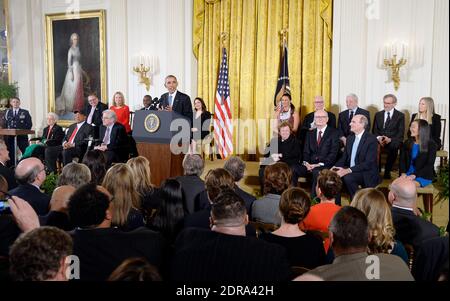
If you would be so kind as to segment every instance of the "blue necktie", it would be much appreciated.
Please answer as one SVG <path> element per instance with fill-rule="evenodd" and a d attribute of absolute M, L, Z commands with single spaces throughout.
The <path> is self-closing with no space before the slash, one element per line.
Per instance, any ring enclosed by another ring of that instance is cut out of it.
<path fill-rule="evenodd" d="M 353 144 L 351 155 L 350 166 L 351 167 L 355 166 L 355 161 L 356 155 L 360 140 L 357 136 L 355 136 L 355 140 Z"/>
<path fill-rule="evenodd" d="M 169 106 L 172 106 L 173 99 L 172 95 L 169 95 Z"/>

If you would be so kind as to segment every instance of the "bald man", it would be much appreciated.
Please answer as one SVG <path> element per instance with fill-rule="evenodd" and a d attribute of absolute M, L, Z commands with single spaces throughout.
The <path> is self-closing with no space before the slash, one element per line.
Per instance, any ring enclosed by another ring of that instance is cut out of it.
<path fill-rule="evenodd" d="M 433 224 L 423 219 L 415 214 L 414 210 L 417 206 L 417 190 L 415 182 L 410 178 L 406 176 L 402 176 L 391 183 L 388 198 L 392 205 L 392 215 L 394 224 L 396 231 L 396 239 L 404 243 L 410 244 L 415 247 L 419 246 L 421 242 L 427 239 L 439 236 L 439 228 Z"/>
<path fill-rule="evenodd" d="M 31 205 L 38 215 L 44 215 L 48 213 L 49 207 L 50 197 L 40 191 L 40 187 L 46 179 L 45 166 L 38 158 L 28 158 L 19 162 L 15 170 L 15 176 L 19 186 L 9 191 L 10 194 L 17 196 L 27 201 Z"/>
<path fill-rule="evenodd" d="M 50 212 L 44 217 L 40 219 L 42 223 L 47 226 L 53 226 L 62 229 L 66 231 L 70 231 L 74 229 L 74 228 L 68 217 L 68 205 L 69 199 L 76 189 L 76 188 L 70 185 L 64 185 L 56 188 L 53 192 L 50 202 Z"/>

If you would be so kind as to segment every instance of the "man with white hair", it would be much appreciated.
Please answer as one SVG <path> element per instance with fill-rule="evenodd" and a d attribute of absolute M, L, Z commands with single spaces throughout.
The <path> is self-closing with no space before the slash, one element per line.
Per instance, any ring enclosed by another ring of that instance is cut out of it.
<path fill-rule="evenodd" d="M 370 131 L 370 115 L 369 111 L 363 109 L 358 106 L 358 97 L 355 93 L 350 93 L 346 98 L 346 102 L 347 110 L 341 112 L 338 117 L 338 128 L 340 135 L 340 140 L 345 147 L 347 137 L 352 133 L 350 129 L 350 123 L 353 117 L 358 114 L 366 116 L 368 120 L 368 126 L 365 130 Z"/>
<path fill-rule="evenodd" d="M 319 110 L 324 110 L 326 111 L 328 115 L 328 119 L 327 126 L 334 128 L 336 128 L 336 116 L 331 112 L 325 110 L 325 102 L 323 96 L 315 96 L 314 101 L 314 112 L 311 112 L 304 117 L 301 128 L 299 132 L 299 138 L 302 144 L 303 145 L 305 141 L 306 137 L 308 131 L 312 131 L 316 128 L 315 124 L 314 113 Z"/>
<path fill-rule="evenodd" d="M 392 205 L 392 216 L 396 232 L 396 238 L 403 243 L 411 244 L 416 247 L 424 240 L 435 237 L 439 237 L 439 228 L 433 224 L 421 218 L 414 213 L 414 209 L 417 208 L 417 188 L 415 182 L 407 176 L 402 176 L 391 182 L 388 198 Z"/>
<path fill-rule="evenodd" d="M 127 160 L 128 150 L 128 137 L 125 128 L 121 123 L 117 122 L 117 116 L 115 112 L 111 110 L 104 110 L 102 116 L 102 123 L 103 123 L 100 127 L 100 134 L 99 139 L 101 144 L 95 147 L 95 149 L 105 152 L 107 159 L 107 165 L 110 166 L 114 162 L 118 162 Z"/>

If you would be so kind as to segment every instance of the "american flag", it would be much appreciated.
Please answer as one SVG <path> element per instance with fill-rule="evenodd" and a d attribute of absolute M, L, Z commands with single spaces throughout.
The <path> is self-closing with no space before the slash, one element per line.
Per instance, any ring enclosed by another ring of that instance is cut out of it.
<path fill-rule="evenodd" d="M 218 152 L 221 158 L 225 158 L 233 153 L 233 129 L 231 107 L 230 92 L 228 74 L 227 54 L 225 48 L 222 49 L 222 61 L 220 66 L 215 103 L 214 126 L 214 137 Z"/>

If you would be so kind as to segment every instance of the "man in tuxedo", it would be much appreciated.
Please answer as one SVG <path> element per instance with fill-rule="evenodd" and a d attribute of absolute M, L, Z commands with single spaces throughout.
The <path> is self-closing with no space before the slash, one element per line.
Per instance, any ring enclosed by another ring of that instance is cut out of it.
<path fill-rule="evenodd" d="M 172 75 L 168 75 L 165 80 L 165 87 L 167 88 L 168 92 L 160 96 L 160 106 L 166 110 L 170 111 L 174 111 L 184 116 L 188 119 L 191 124 L 193 116 L 192 104 L 189 96 L 177 90 L 178 83 L 176 77 Z"/>
<path fill-rule="evenodd" d="M 380 145 L 387 153 L 384 176 L 385 179 L 391 179 L 391 171 L 397 158 L 398 152 L 402 144 L 405 130 L 405 117 L 403 113 L 395 109 L 397 102 L 396 96 L 392 94 L 388 94 L 383 97 L 384 110 L 376 113 L 373 126 L 373 133 L 376 137 Z"/>
<path fill-rule="evenodd" d="M 91 93 L 88 97 L 88 102 L 89 104 L 85 107 L 84 111 L 84 115 L 88 118 L 86 118 L 86 123 L 87 123 L 94 127 L 94 137 L 96 140 L 99 136 L 99 128 L 102 124 L 102 113 L 103 111 L 108 109 L 107 105 L 101 102 L 100 101 L 95 93 Z"/>
<path fill-rule="evenodd" d="M 369 111 L 363 109 L 358 106 L 358 96 L 352 93 L 346 97 L 346 101 L 347 109 L 339 114 L 338 119 L 338 128 L 341 142 L 345 147 L 347 137 L 351 134 L 350 125 L 351 119 L 352 121 L 353 116 L 357 115 L 357 114 L 366 116 L 368 120 L 368 126 L 365 130 L 370 131 L 370 115 Z"/>
<path fill-rule="evenodd" d="M 6 111 L 5 115 L 6 123 L 6 127 L 9 129 L 25 129 L 30 130 L 32 126 L 32 120 L 31 116 L 27 110 L 20 108 L 20 100 L 17 96 L 10 99 L 10 104 L 11 108 Z M 9 151 L 10 159 L 9 166 L 15 165 L 15 155 L 14 140 L 14 136 L 5 136 L 5 142 L 7 146 Z M 18 135 L 17 138 L 17 146 L 23 154 L 26 148 L 29 144 L 28 137 L 27 135 Z"/>
<path fill-rule="evenodd" d="M 355 115 L 350 124 L 353 134 L 347 137 L 347 143 L 342 156 L 333 169 L 343 180 L 352 199 L 354 195 L 359 188 L 360 184 L 362 188 L 373 187 L 379 184 L 380 180 L 378 172 L 377 161 L 377 141 L 376 137 L 365 130 L 368 125 L 368 119 L 363 115 Z"/>
<path fill-rule="evenodd" d="M 417 207 L 417 188 L 415 182 L 410 177 L 402 176 L 392 182 L 389 188 L 388 200 L 392 205 L 392 216 L 394 225 L 396 232 L 396 238 L 403 243 L 410 244 L 417 248 L 424 240 L 435 237 L 439 237 L 439 228 L 433 224 L 416 215 L 414 211 Z"/>
<path fill-rule="evenodd" d="M 0 175 L 4 177 L 8 184 L 8 188 L 9 190 L 13 189 L 18 186 L 15 178 L 14 171 L 10 168 L 6 166 L 6 162 L 10 161 L 9 153 L 8 149 L 5 143 L 1 140 L 0 141 Z"/>
<path fill-rule="evenodd" d="M 339 149 L 339 134 L 338 130 L 327 125 L 328 119 L 328 115 L 326 111 L 322 110 L 317 110 L 314 114 L 314 122 L 317 128 L 307 133 L 303 152 L 303 157 L 302 174 L 312 173 L 312 196 L 316 195 L 315 190 L 317 182 L 317 178 L 320 170 L 331 168 L 336 162 Z"/>
<path fill-rule="evenodd" d="M 102 151 L 105 153 L 107 160 L 107 166 L 109 166 L 114 162 L 118 162 L 127 160 L 128 151 L 127 147 L 128 143 L 128 137 L 125 128 L 121 123 L 117 122 L 117 117 L 114 111 L 110 110 L 105 110 L 102 117 L 103 123 L 100 127 L 100 135 L 99 139 L 102 143 L 94 148 L 94 149 Z"/>
<path fill-rule="evenodd" d="M 32 157 L 24 159 L 18 163 L 15 172 L 15 176 L 19 185 L 15 188 L 9 191 L 10 195 L 18 196 L 28 202 L 33 208 L 38 215 L 46 215 L 49 210 L 50 197 L 40 191 L 40 187 L 46 179 L 45 165 L 37 158 Z"/>
<path fill-rule="evenodd" d="M 47 166 L 50 172 L 56 172 L 56 162 L 58 157 L 62 152 L 63 162 L 64 165 L 72 162 L 75 157 L 79 158 L 81 160 L 87 150 L 88 144 L 88 140 L 93 134 L 93 127 L 86 123 L 86 117 L 82 111 L 74 111 L 75 117 L 75 124 L 70 125 L 63 141 L 62 145 L 47 147 L 45 155 Z"/>
<path fill-rule="evenodd" d="M 314 100 L 314 104 L 315 110 L 306 115 L 303 121 L 301 128 L 299 132 L 299 138 L 302 144 L 303 145 L 304 145 L 306 137 L 307 132 L 314 129 L 315 127 L 314 112 L 320 110 L 325 110 L 325 104 L 323 96 L 316 96 Z M 333 112 L 327 112 L 328 116 L 328 120 L 327 125 L 331 127 L 336 128 L 336 118 Z"/>

